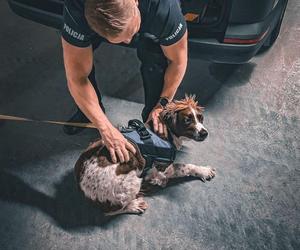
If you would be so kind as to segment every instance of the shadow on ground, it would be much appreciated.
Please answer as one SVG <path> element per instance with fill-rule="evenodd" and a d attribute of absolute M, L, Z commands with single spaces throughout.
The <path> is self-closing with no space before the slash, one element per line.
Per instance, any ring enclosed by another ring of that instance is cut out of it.
<path fill-rule="evenodd" d="M 76 187 L 76 184 L 74 178 L 73 171 L 69 171 L 56 186 L 56 192 L 53 198 L 31 187 L 18 177 L 12 174 L 2 170 L 0 174 L 1 189 L 0 190 L 0 199 L 4 201 L 8 201 L 38 208 L 43 212 L 53 218 L 56 224 L 66 230 L 74 230 L 89 226 L 103 226 L 110 221 L 111 218 L 105 217 L 99 208 L 86 200 Z"/>
<path fill-rule="evenodd" d="M 176 96 L 178 98 L 182 98 L 185 93 L 196 94 L 198 100 L 201 105 L 205 105 L 217 94 L 219 89 L 224 85 L 234 87 L 234 86 L 238 87 L 248 83 L 252 73 L 256 65 L 253 63 L 249 63 L 241 65 L 233 64 L 227 64 L 211 63 L 203 62 L 199 60 L 191 60 L 190 65 L 187 72 L 184 80 Z"/>
<path fill-rule="evenodd" d="M 5 170 L 0 170 L 0 181 L 1 185 L 0 194 L 0 200 L 7 202 L 11 202 L 33 207 L 39 209 L 39 210 L 52 218 L 58 226 L 67 231 L 76 231 L 80 232 L 92 226 L 103 227 L 107 226 L 109 222 L 123 215 L 113 216 L 109 217 L 104 215 L 104 214 L 98 206 L 85 198 L 83 194 L 78 188 L 75 180 L 73 171 L 68 171 L 59 182 L 55 184 L 55 193 L 53 197 L 35 189 L 26 183 L 17 176 Z M 164 195 L 163 188 L 149 185 L 143 187 L 147 189 L 145 196 Z M 167 188 L 178 184 L 197 179 L 193 177 L 185 177 L 171 180 L 168 184 Z"/>

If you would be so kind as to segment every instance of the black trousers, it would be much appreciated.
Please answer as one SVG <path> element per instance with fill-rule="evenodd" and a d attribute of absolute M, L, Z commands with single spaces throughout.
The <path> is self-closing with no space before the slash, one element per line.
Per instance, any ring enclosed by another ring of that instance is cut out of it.
<path fill-rule="evenodd" d="M 160 45 L 154 42 L 148 38 L 140 38 L 136 41 L 135 41 L 133 46 L 136 47 L 137 56 L 141 62 L 140 72 L 142 77 L 145 96 L 145 105 L 142 111 L 141 115 L 144 122 L 145 122 L 149 114 L 158 101 L 163 87 L 164 81 L 164 76 L 168 63 L 167 59 L 164 55 Z M 93 65 L 92 71 L 88 77 L 94 88 L 98 97 L 100 104 L 101 102 L 101 94 L 97 85 L 95 74 L 95 66 Z M 94 41 L 92 45 L 94 52 L 104 40 L 99 39 Z"/>

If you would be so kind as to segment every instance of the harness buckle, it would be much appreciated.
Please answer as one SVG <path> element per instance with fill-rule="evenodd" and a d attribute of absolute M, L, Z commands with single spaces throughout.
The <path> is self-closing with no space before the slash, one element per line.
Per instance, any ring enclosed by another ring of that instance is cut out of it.
<path fill-rule="evenodd" d="M 140 136 L 140 139 L 143 140 L 149 139 L 151 136 L 151 135 L 147 130 L 145 127 L 140 127 L 142 128 L 138 128 L 137 131 Z"/>
<path fill-rule="evenodd" d="M 144 125 L 141 121 L 137 119 L 133 119 L 128 122 L 128 127 L 132 127 L 135 128 L 140 137 L 141 140 L 146 140 L 150 138 L 151 136 L 151 135 L 148 131 Z"/>

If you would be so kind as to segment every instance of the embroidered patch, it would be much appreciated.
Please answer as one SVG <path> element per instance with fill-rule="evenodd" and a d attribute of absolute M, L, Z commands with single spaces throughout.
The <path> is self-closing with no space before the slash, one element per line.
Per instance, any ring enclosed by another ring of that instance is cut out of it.
<path fill-rule="evenodd" d="M 167 41 L 170 40 L 174 39 L 178 34 L 183 27 L 182 23 L 179 23 L 179 24 L 176 30 L 173 34 L 166 38 Z"/>
<path fill-rule="evenodd" d="M 71 36 L 76 39 L 81 40 L 79 41 L 83 41 L 85 36 L 84 35 L 80 33 L 75 31 L 66 24 L 65 23 L 63 29 Z"/>

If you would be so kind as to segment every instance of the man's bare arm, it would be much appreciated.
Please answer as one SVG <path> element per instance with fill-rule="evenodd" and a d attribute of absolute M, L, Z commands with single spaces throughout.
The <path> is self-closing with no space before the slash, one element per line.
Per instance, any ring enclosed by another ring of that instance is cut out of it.
<path fill-rule="evenodd" d="M 187 46 L 187 30 L 182 38 L 174 44 L 169 46 L 161 46 L 162 49 L 169 62 L 169 64 L 166 70 L 164 78 L 164 84 L 161 96 L 165 96 L 172 100 L 184 76 L 186 70 L 187 64 L 187 55 L 188 51 Z"/>
<path fill-rule="evenodd" d="M 117 161 L 116 154 L 122 163 L 129 160 L 129 155 L 127 149 L 135 153 L 135 149 L 111 123 L 101 109 L 97 95 L 88 77 L 92 69 L 93 63 L 93 52 L 91 47 L 82 48 L 71 45 L 62 38 L 62 42 L 64 61 L 65 68 L 68 85 L 70 92 L 76 103 L 82 111 L 98 129 L 106 146 L 110 152 L 113 162 Z"/>
<path fill-rule="evenodd" d="M 164 83 L 162 91 L 160 96 L 168 97 L 171 100 L 174 96 L 184 76 L 186 70 L 187 64 L 187 31 L 184 35 L 180 40 L 174 44 L 169 46 L 161 46 L 162 49 L 169 62 L 169 63 L 164 76 Z M 159 105 L 154 107 L 153 111 L 149 114 L 147 121 L 153 120 L 153 125 L 154 131 L 163 137 L 167 137 L 167 130 L 165 125 L 159 121 L 159 115 L 162 109 Z"/>
<path fill-rule="evenodd" d="M 91 47 L 83 48 L 77 47 L 72 45 L 67 42 L 62 38 L 62 42 L 64 62 L 68 86 L 71 94 L 75 101 L 78 106 L 83 112 L 97 128 L 101 129 L 105 129 L 105 125 L 108 121 L 108 120 L 103 112 L 100 107 L 98 98 L 94 89 L 88 77 L 92 69 L 93 63 L 93 52 Z"/>

